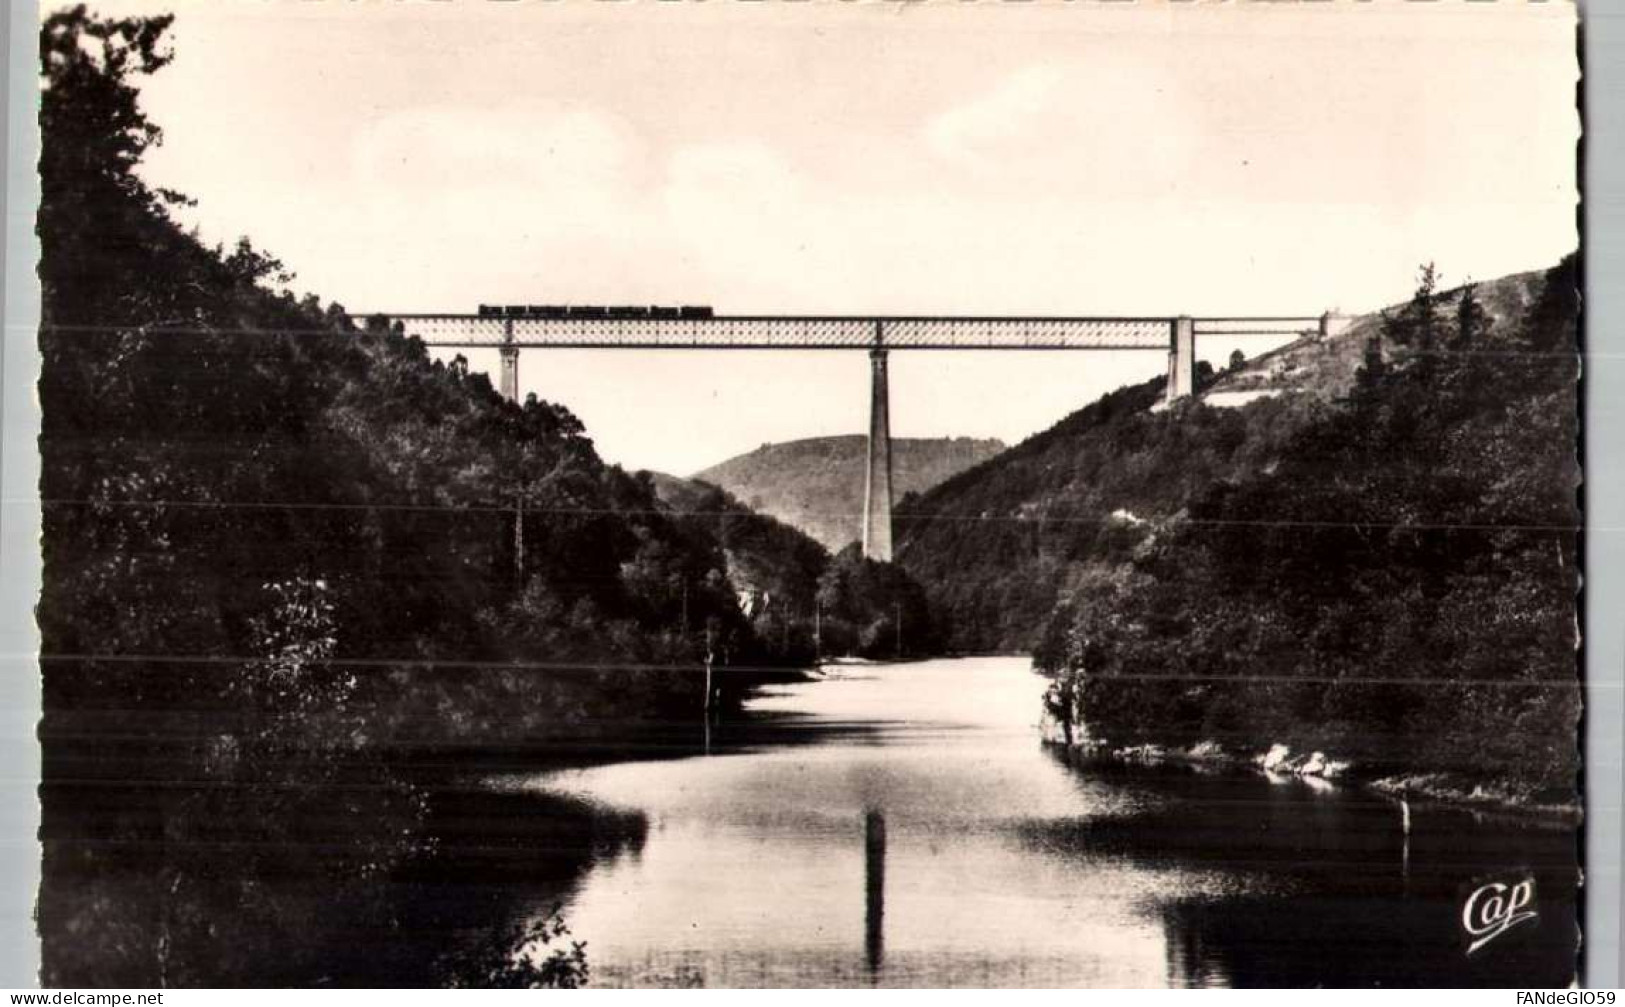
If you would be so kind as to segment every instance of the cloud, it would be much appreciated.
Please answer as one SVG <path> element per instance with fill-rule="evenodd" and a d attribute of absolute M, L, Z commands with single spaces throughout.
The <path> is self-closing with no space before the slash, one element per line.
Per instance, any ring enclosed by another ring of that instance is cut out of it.
<path fill-rule="evenodd" d="M 819 193 L 783 153 L 757 142 L 726 142 L 681 148 L 671 158 L 659 203 L 674 237 L 681 243 L 687 256 L 724 285 L 739 282 L 755 284 L 772 283 L 777 276 L 818 268 L 816 257 L 827 237 L 827 194 Z"/>
<path fill-rule="evenodd" d="M 923 131 L 928 147 L 944 159 L 966 165 L 979 166 L 999 153 L 1032 138 L 1039 131 L 1062 95 L 1066 74 L 1053 64 L 1042 64 L 1021 70 L 1004 79 L 989 92 L 939 114 L 929 121 Z"/>
<path fill-rule="evenodd" d="M 580 107 L 525 109 L 487 109 L 441 105 L 409 109 L 374 120 L 356 142 L 355 164 L 363 182 L 386 180 L 392 183 L 438 187 L 481 178 L 534 182 L 581 177 L 612 178 L 623 174 L 635 152 L 636 140 L 617 120 L 599 110 Z"/>
<path fill-rule="evenodd" d="M 1085 62 L 1045 62 L 1017 70 L 976 95 L 933 116 L 921 130 L 924 146 L 943 164 L 983 183 L 1066 188 L 1099 199 L 1130 195 L 1144 197 L 1170 194 L 1201 167 L 1195 153 L 1202 129 L 1201 117 L 1191 114 L 1192 100 L 1176 75 L 1150 62 L 1103 58 Z"/>
<path fill-rule="evenodd" d="M 482 109 L 457 106 L 429 106 L 404 111 L 375 120 L 354 140 L 351 162 L 354 185 L 376 217 L 409 211 L 441 235 L 516 233 L 533 235 L 589 232 L 610 226 L 635 211 L 639 199 L 637 179 L 644 155 L 635 135 L 611 115 L 587 107 Z"/>
<path fill-rule="evenodd" d="M 1359 306 L 1396 283 L 1377 264 L 1397 262 L 1402 286 L 1418 256 L 1465 262 L 1490 276 L 1486 254 L 1453 239 L 1470 234 L 1488 248 L 1502 243 L 1462 224 L 1462 207 L 1431 204 L 1431 215 L 1359 197 L 1353 185 L 1338 185 L 1336 203 L 1321 195 L 1325 176 L 1296 184 L 1298 160 L 1246 164 L 1252 143 L 1190 112 L 1192 94 L 1221 95 L 1234 123 L 1252 122 L 1251 106 L 1231 95 L 1247 86 L 1204 74 L 1176 83 L 1155 62 L 1049 61 L 963 87 L 958 97 L 897 124 L 884 171 L 870 174 L 831 164 L 822 152 L 748 134 L 664 143 L 594 105 L 436 106 L 409 109 L 371 121 L 351 140 L 348 176 L 335 185 L 317 177 L 287 193 L 302 201 L 252 231 L 322 288 L 362 304 L 431 309 L 485 302 L 712 303 L 724 310 L 797 312 L 1136 313 L 1171 310 L 1255 312 L 1274 295 L 1310 309 L 1336 301 Z M 1324 269 L 1327 248 L 1363 248 L 1361 268 Z M 250 204 L 267 199 L 263 189 L 243 193 Z M 1417 231 L 1425 218 L 1431 236 L 1426 249 Z M 1506 257 L 1511 269 L 1535 254 Z"/>

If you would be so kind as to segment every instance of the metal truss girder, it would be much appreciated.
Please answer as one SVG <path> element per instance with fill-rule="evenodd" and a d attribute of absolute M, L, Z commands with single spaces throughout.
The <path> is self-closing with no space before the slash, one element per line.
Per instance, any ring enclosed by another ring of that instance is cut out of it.
<path fill-rule="evenodd" d="M 417 336 L 433 346 L 488 346 L 505 344 L 510 324 L 513 345 L 533 347 L 622 347 L 631 348 L 735 347 L 794 348 L 817 347 L 863 347 L 874 343 L 874 322 L 861 319 L 829 318 L 489 318 L 462 316 L 404 316 L 398 319 L 408 335 Z"/>
<path fill-rule="evenodd" d="M 1082 349 L 1147 349 L 1168 348 L 1172 319 L 968 319 L 895 319 L 882 322 L 884 342 L 888 348 L 967 348 L 1017 349 L 1034 348 Z"/>
<path fill-rule="evenodd" d="M 1195 319 L 1195 335 L 1200 336 L 1296 336 L 1319 332 L 1320 319 L 1311 317 L 1295 318 L 1241 318 Z"/>
<path fill-rule="evenodd" d="M 631 318 L 514 318 L 438 315 L 389 316 L 409 334 L 435 346 L 492 347 L 509 344 L 522 347 L 645 348 L 859 348 L 877 345 L 899 349 L 1157 349 L 1169 346 L 1172 319 L 1056 318 L 904 318 L 802 317 Z"/>

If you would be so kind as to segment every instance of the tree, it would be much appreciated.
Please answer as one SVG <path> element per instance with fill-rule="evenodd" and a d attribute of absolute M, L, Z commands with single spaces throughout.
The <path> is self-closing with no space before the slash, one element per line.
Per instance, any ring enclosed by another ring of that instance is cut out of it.
<path fill-rule="evenodd" d="M 1456 330 L 1451 341 L 1452 349 L 1466 351 L 1474 350 L 1488 331 L 1491 318 L 1476 297 L 1476 284 L 1468 284 L 1462 289 L 1456 315 Z"/>
<path fill-rule="evenodd" d="M 1359 408 L 1368 408 L 1377 401 L 1387 376 L 1388 369 L 1384 356 L 1381 336 L 1374 334 L 1365 341 L 1361 365 L 1356 369 L 1354 385 L 1349 399 Z"/>
<path fill-rule="evenodd" d="M 1437 312 L 1439 298 L 1437 293 L 1438 275 L 1435 265 L 1430 262 L 1419 268 L 1417 282 L 1411 300 L 1397 312 L 1383 314 L 1383 335 L 1397 345 L 1425 352 L 1435 349 L 1440 341 Z"/>
<path fill-rule="evenodd" d="M 479 944 L 472 950 L 453 957 L 443 966 L 446 984 L 453 988 L 488 989 L 575 989 L 586 985 L 590 975 L 585 942 L 570 940 L 570 931 L 556 907 L 547 917 L 529 924 L 515 927 L 500 939 Z M 568 947 L 555 946 L 567 941 Z"/>
<path fill-rule="evenodd" d="M 182 196 L 148 188 L 136 169 L 161 134 L 139 105 L 137 83 L 170 61 L 163 37 L 170 18 L 92 18 L 82 6 L 46 17 L 41 27 L 40 374 L 44 584 L 38 608 L 45 698 L 46 799 L 62 810 L 60 773 L 88 760 L 128 776 L 106 782 L 133 797 L 108 819 L 107 842 L 139 853 L 152 900 L 135 906 L 84 844 L 46 841 L 47 872 L 69 863 L 66 883 L 42 890 L 39 923 L 49 946 L 74 950 L 46 973 L 56 985 L 231 984 L 245 976 L 308 979 L 295 962 L 321 953 L 277 878 L 318 879 L 333 917 L 380 934 L 375 879 L 424 847 L 425 796 L 400 770 L 398 745 L 598 740 L 627 719 L 698 711 L 701 680 L 650 664 L 698 660 L 678 629 L 685 606 L 735 654 L 760 646 L 735 606 L 725 551 L 660 510 L 649 484 L 601 461 L 579 420 L 557 404 L 505 402 L 484 376 L 432 362 L 424 345 L 381 323 L 357 328 L 340 306 L 270 288 L 290 281 L 284 265 L 246 241 L 210 248 L 170 217 Z M 147 950 L 130 953 L 129 920 L 145 913 L 156 921 Z M 521 501 L 526 582 L 514 579 L 514 501 Z M 139 727 L 115 739 L 94 725 L 111 709 Z M 569 951 L 539 979 L 570 979 L 578 961 Z M 725 677 L 731 695 L 755 682 L 745 673 Z M 817 564 L 817 550 L 786 565 Z"/>
<path fill-rule="evenodd" d="M 75 321 L 104 312 L 107 300 L 135 295 L 142 290 L 141 277 L 131 274 L 131 259 L 103 241 L 109 232 L 139 233 L 146 242 L 164 239 L 158 225 L 168 221 L 167 206 L 182 201 L 175 193 L 150 190 L 133 172 L 149 148 L 161 142 L 162 132 L 140 109 L 136 80 L 161 70 L 173 58 L 162 42 L 173 16 L 111 19 L 92 18 L 83 4 L 48 16 L 41 26 L 41 200 L 36 221 L 43 252 L 39 269 L 48 321 Z M 71 288 L 73 299 L 54 296 Z"/>
<path fill-rule="evenodd" d="M 1246 360 L 1246 356 L 1242 350 L 1238 347 L 1232 351 L 1229 357 L 1228 368 L 1232 371 L 1239 371 L 1245 364 Z"/>
<path fill-rule="evenodd" d="M 1350 401 L 1316 410 L 1270 453 L 1270 467 L 1206 485 L 1186 505 L 1185 514 L 1124 563 L 1120 591 L 1104 578 L 1076 577 L 1036 655 L 1057 680 L 1048 708 L 1059 717 L 1074 696 L 1092 735 L 1116 745 L 1238 739 L 1259 749 L 1278 742 L 1413 772 L 1457 774 L 1457 781 L 1518 795 L 1572 801 L 1579 694 L 1575 670 L 1576 502 L 1574 359 L 1562 353 L 1427 355 L 1390 368 L 1381 336 L 1368 342 Z M 1435 318 L 1434 270 L 1424 267 L 1415 298 L 1384 321 L 1383 332 L 1414 352 L 1430 341 L 1489 339 L 1488 317 L 1470 288 L 1452 318 Z M 1526 346 L 1571 346 L 1577 329 L 1573 263 L 1552 269 L 1517 329 Z M 1157 446 L 1161 461 L 1178 457 L 1167 439 Z M 1098 544 L 1087 558 L 1105 566 Z"/>
<path fill-rule="evenodd" d="M 1382 321 L 1382 335 L 1391 344 L 1408 349 L 1416 356 L 1412 366 L 1421 382 L 1429 381 L 1437 369 L 1439 350 L 1443 344 L 1439 315 L 1438 273 L 1434 264 L 1430 261 L 1419 268 L 1416 288 L 1410 301 L 1396 313 L 1384 313 Z"/>

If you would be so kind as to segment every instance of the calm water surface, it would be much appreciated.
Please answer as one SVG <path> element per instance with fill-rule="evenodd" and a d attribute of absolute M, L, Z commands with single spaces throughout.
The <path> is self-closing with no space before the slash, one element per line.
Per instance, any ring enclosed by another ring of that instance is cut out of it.
<path fill-rule="evenodd" d="M 1042 684 L 1022 658 L 981 658 L 832 668 L 825 680 L 774 689 L 751 702 L 742 720 L 712 728 L 708 754 L 556 772 L 488 774 L 484 785 L 517 798 L 531 795 L 616 822 L 639 821 L 639 842 L 602 844 L 573 884 L 515 902 L 516 918 L 536 917 L 560 899 L 575 938 L 587 940 L 594 985 L 816 986 L 1112 986 L 1565 983 L 1575 970 L 1574 828 L 1419 807 L 1407 839 L 1397 805 L 1358 791 L 1247 774 L 1200 774 L 1188 769 L 1085 770 L 1040 746 L 1036 726 Z M 1469 957 L 1459 920 L 1462 900 L 1480 882 L 1535 876 L 1539 915 Z"/>

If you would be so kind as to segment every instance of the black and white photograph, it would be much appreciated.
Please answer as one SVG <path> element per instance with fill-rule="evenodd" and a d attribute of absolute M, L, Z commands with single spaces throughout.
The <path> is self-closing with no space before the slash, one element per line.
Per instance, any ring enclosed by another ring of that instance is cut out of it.
<path fill-rule="evenodd" d="M 1565 987 L 1582 980 L 1586 899 L 1582 500 L 1581 16 L 1574 2 L 1143 0 L 109 0 L 39 6 L 39 205 L 25 210 L 39 241 L 39 798 L 38 983 L 48 987 L 778 988 Z"/>

